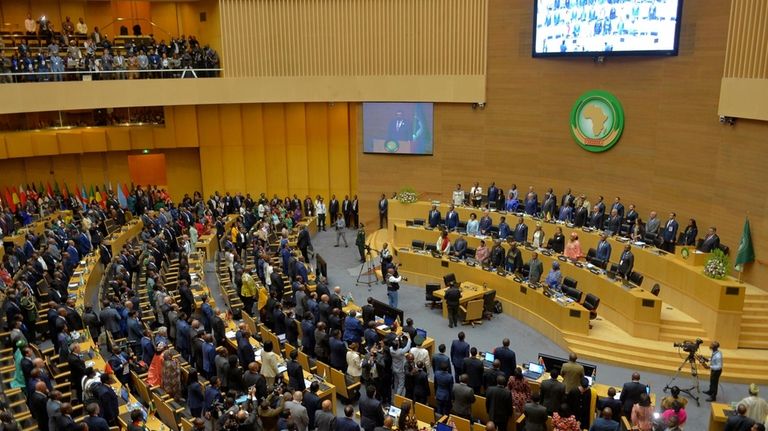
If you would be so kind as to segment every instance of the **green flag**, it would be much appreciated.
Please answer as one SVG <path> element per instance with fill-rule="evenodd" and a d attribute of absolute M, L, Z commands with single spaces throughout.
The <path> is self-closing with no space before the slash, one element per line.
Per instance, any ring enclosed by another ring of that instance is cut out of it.
<path fill-rule="evenodd" d="M 751 232 L 748 218 L 746 218 L 744 224 L 742 236 L 738 248 L 734 266 L 737 271 L 742 272 L 744 264 L 753 262 L 755 260 L 755 256 L 751 238 Z"/>

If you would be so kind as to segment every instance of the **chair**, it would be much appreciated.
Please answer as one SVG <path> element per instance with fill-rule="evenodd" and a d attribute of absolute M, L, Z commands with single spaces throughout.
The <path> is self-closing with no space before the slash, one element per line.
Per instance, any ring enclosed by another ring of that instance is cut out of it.
<path fill-rule="evenodd" d="M 465 256 L 469 258 L 474 258 L 476 255 L 476 250 L 475 248 L 467 247 L 466 251 Z"/>
<path fill-rule="evenodd" d="M 567 286 L 563 286 L 562 290 L 564 294 L 572 299 L 576 302 L 581 302 L 582 296 L 583 296 L 583 292 L 577 289 L 568 287 Z"/>
<path fill-rule="evenodd" d="M 460 306 L 461 311 L 464 313 L 464 317 L 463 324 L 470 324 L 474 327 L 476 323 L 482 324 L 483 316 L 483 309 L 484 301 L 480 299 L 470 301 L 464 306 Z"/>
<path fill-rule="evenodd" d="M 408 399 L 403 396 L 398 394 L 394 394 L 393 405 L 394 405 L 399 408 L 403 405 L 403 403 L 407 401 L 412 403 L 412 400 Z"/>
<path fill-rule="evenodd" d="M 484 423 L 489 420 L 488 414 L 486 408 L 486 398 L 483 396 L 475 394 L 475 401 L 471 407 L 471 414 L 473 419 L 478 420 Z"/>
<path fill-rule="evenodd" d="M 451 414 L 449 417 L 449 422 L 453 422 L 455 426 L 456 431 L 471 431 L 470 421 L 461 417 Z"/>
<path fill-rule="evenodd" d="M 629 236 L 631 231 L 631 225 L 624 223 L 622 223 L 620 229 L 619 234 L 622 236 Z"/>
<path fill-rule="evenodd" d="M 727 256 L 729 255 L 729 247 L 725 245 L 719 243 L 718 248 L 719 249 Z"/>
<path fill-rule="evenodd" d="M 444 283 L 447 288 L 451 283 L 456 283 L 456 278 L 454 273 L 449 273 L 445 275 L 444 274 L 443 279 Z"/>
<path fill-rule="evenodd" d="M 437 247 L 436 244 L 427 244 L 425 248 L 426 251 L 437 251 Z"/>
<path fill-rule="evenodd" d="M 568 276 L 564 278 L 563 282 L 563 286 L 570 287 L 568 288 L 576 289 L 577 286 L 579 282 L 571 277 Z"/>
<path fill-rule="evenodd" d="M 655 295 L 653 296 L 658 296 L 661 288 L 659 283 L 655 283 L 652 288 L 651 290 L 651 294 Z"/>
<path fill-rule="evenodd" d="M 424 241 L 422 240 L 413 240 L 411 245 L 413 249 L 418 250 L 423 250 L 425 245 Z"/>
<path fill-rule="evenodd" d="M 355 402 L 359 397 L 359 390 L 361 386 L 360 382 L 349 384 L 348 383 L 345 376 L 341 371 L 331 368 L 330 371 L 331 382 L 336 388 L 338 396 L 350 403 Z"/>
<path fill-rule="evenodd" d="M 425 219 L 414 219 L 413 222 L 414 225 L 417 226 L 424 226 L 425 222 Z"/>
<path fill-rule="evenodd" d="M 589 262 L 590 260 L 596 258 L 596 249 L 594 248 L 589 248 L 586 257 Z"/>
<path fill-rule="evenodd" d="M 440 290 L 441 286 L 439 283 L 426 283 L 426 296 L 425 298 L 427 302 L 424 306 L 428 306 L 432 309 L 436 308 L 437 306 L 441 304 L 441 299 L 435 296 L 434 293 L 435 291 Z"/>
<path fill-rule="evenodd" d="M 643 275 L 635 271 L 632 271 L 629 275 L 628 277 L 629 281 L 639 287 L 641 286 L 644 279 Z"/>
<path fill-rule="evenodd" d="M 524 263 L 520 271 L 524 278 L 528 278 L 530 273 L 530 267 L 528 263 Z"/>
<path fill-rule="evenodd" d="M 496 291 L 492 290 L 485 293 L 483 297 L 484 312 L 491 317 L 494 313 L 495 303 Z"/>
<path fill-rule="evenodd" d="M 318 360 L 317 362 L 316 360 L 316 373 L 321 376 L 322 376 L 326 379 L 328 379 L 330 375 L 330 366 Z"/>
<path fill-rule="evenodd" d="M 598 316 L 596 311 L 599 306 L 600 302 L 600 298 L 593 294 L 589 293 L 584 297 L 583 307 L 589 311 L 589 320 L 593 320 Z"/>
<path fill-rule="evenodd" d="M 419 403 L 415 403 L 415 415 L 417 420 L 430 424 L 435 422 L 435 413 L 433 408 L 427 405 Z"/>

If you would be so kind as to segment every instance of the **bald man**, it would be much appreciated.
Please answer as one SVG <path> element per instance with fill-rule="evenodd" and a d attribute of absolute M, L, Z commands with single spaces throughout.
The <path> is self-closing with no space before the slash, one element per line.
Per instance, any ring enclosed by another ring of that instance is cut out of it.
<path fill-rule="evenodd" d="M 49 419 L 47 411 L 48 389 L 45 383 L 39 380 L 35 385 L 35 389 L 29 398 L 28 402 L 31 415 L 37 423 L 40 430 L 43 431 L 48 431 L 49 429 L 48 423 Z"/>
<path fill-rule="evenodd" d="M 612 419 L 613 415 L 613 410 L 609 407 L 604 407 L 599 418 L 597 418 L 590 428 L 590 431 L 620 431 L 620 424 L 616 421 Z"/>
<path fill-rule="evenodd" d="M 392 431 L 394 423 L 394 419 L 390 416 L 386 416 L 383 423 L 383 426 L 377 427 L 374 428 L 374 431 Z"/>
<path fill-rule="evenodd" d="M 644 393 L 646 393 L 646 385 L 640 383 L 640 375 L 638 372 L 634 372 L 631 377 L 631 381 L 624 384 L 620 396 L 620 400 L 622 403 L 622 414 L 628 418 L 631 416 L 632 407 L 640 401 L 640 396 Z"/>
<path fill-rule="evenodd" d="M 317 431 L 334 431 L 336 428 L 336 418 L 331 409 L 332 405 L 330 400 L 324 400 L 321 405 L 321 409 L 315 413 L 315 424 Z"/>

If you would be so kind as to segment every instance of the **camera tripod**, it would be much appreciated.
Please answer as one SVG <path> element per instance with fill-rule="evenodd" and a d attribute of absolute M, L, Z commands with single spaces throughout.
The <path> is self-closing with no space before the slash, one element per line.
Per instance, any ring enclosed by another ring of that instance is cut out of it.
<path fill-rule="evenodd" d="M 356 281 L 356 285 L 364 284 L 368 286 L 368 290 L 370 291 L 372 285 L 378 283 L 378 277 L 375 270 L 376 268 L 374 263 L 374 259 L 372 253 L 372 249 L 369 245 L 365 245 L 365 263 L 361 267 Z"/>
<path fill-rule="evenodd" d="M 695 352 L 688 352 L 688 356 L 683 361 L 678 368 L 676 372 L 663 389 L 665 393 L 675 385 L 673 383 L 677 380 L 682 380 L 681 376 L 683 368 L 689 363 L 690 368 L 690 372 L 694 385 L 688 388 L 680 388 L 680 392 L 687 394 L 692 399 L 696 402 L 697 406 L 700 406 L 700 383 L 698 375 Z"/>

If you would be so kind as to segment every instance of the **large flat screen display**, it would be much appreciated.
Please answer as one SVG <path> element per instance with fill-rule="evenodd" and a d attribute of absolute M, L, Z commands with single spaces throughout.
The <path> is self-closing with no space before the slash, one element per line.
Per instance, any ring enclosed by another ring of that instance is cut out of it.
<path fill-rule="evenodd" d="M 683 0 L 534 0 L 535 16 L 533 31 L 533 57 L 566 56 L 650 55 L 677 55 L 681 16 Z"/>
<path fill-rule="evenodd" d="M 363 103 L 363 123 L 364 153 L 431 155 L 433 151 L 433 103 Z"/>

